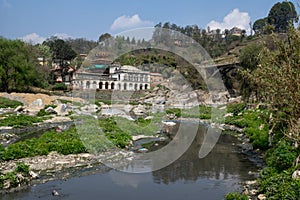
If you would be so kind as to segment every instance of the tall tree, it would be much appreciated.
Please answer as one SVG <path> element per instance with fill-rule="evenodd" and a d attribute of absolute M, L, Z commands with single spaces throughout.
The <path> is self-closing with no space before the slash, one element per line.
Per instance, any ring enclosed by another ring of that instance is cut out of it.
<path fill-rule="evenodd" d="M 61 65 L 63 65 L 67 62 L 65 61 L 70 61 L 76 57 L 77 55 L 75 51 L 71 48 L 70 44 L 69 44 L 63 40 L 56 37 L 51 37 L 51 38 L 46 40 L 43 44 L 49 46 L 52 52 L 52 57 L 53 61 L 57 62 Z"/>
<path fill-rule="evenodd" d="M 21 41 L 17 40 L 8 40 L 0 37 L 0 90 L 5 92 L 16 91 L 21 91 L 28 90 L 29 86 L 33 85 L 37 82 L 38 78 L 36 75 L 37 70 L 35 68 L 36 63 L 34 59 L 30 53 L 29 47 L 27 47 L 25 43 Z"/>
<path fill-rule="evenodd" d="M 280 2 L 276 3 L 271 9 L 268 15 L 268 22 L 270 25 L 274 25 L 276 33 L 277 32 L 286 32 L 287 28 L 288 28 L 289 24 L 291 24 L 298 21 L 297 13 L 295 9 L 295 7 L 293 3 L 289 1 L 285 1 L 281 3 Z"/>
<path fill-rule="evenodd" d="M 258 65 L 255 69 L 244 74 L 253 84 L 257 85 L 257 89 L 261 97 L 261 100 L 269 105 L 272 111 L 274 120 L 273 121 L 273 127 L 277 124 L 281 124 L 282 127 L 286 126 L 285 136 L 293 141 L 296 147 L 300 142 L 300 81 L 299 83 L 300 77 L 300 32 L 291 27 L 288 31 L 288 37 L 286 41 L 278 38 L 273 38 L 277 48 L 275 51 L 271 51 L 265 47 Z"/>
<path fill-rule="evenodd" d="M 266 17 L 267 18 L 262 18 L 255 21 L 253 25 L 253 29 L 255 32 L 255 34 L 264 34 L 265 32 L 266 26 L 268 23 L 268 18 Z"/>

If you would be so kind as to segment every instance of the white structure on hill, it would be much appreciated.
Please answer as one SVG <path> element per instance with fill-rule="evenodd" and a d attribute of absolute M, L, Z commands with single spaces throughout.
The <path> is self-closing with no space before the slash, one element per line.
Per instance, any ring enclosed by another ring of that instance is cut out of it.
<path fill-rule="evenodd" d="M 93 73 L 84 71 L 80 72 L 76 72 L 73 77 L 73 89 L 88 89 L 111 90 L 135 91 L 140 90 L 146 90 L 150 88 L 150 72 L 140 70 L 134 66 L 109 66 L 109 74 L 99 73 Z"/>

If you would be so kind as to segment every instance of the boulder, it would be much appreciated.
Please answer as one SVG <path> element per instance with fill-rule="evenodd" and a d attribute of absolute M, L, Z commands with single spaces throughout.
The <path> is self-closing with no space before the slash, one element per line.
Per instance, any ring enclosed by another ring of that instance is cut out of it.
<path fill-rule="evenodd" d="M 40 178 L 38 177 L 40 176 L 36 173 L 32 171 L 29 171 L 29 175 L 34 179 Z"/>
<path fill-rule="evenodd" d="M 135 107 L 132 109 L 133 114 L 137 116 L 141 116 L 146 114 L 146 110 L 145 106 L 141 105 L 139 105 Z"/>
<path fill-rule="evenodd" d="M 36 106 L 40 107 L 43 106 L 43 102 L 42 99 L 37 99 L 31 103 L 30 106 Z"/>
<path fill-rule="evenodd" d="M 265 200 L 266 198 L 267 197 L 263 194 L 259 194 L 258 197 L 259 200 Z"/>
<path fill-rule="evenodd" d="M 24 110 L 24 107 L 23 106 L 19 106 L 15 108 L 14 111 L 15 112 L 20 112 Z"/>
<path fill-rule="evenodd" d="M 45 112 L 53 114 L 57 114 L 57 113 L 54 108 L 50 107 L 49 107 L 45 109 Z"/>
<path fill-rule="evenodd" d="M 293 172 L 292 177 L 294 179 L 299 179 L 300 177 L 300 170 L 297 170 Z"/>

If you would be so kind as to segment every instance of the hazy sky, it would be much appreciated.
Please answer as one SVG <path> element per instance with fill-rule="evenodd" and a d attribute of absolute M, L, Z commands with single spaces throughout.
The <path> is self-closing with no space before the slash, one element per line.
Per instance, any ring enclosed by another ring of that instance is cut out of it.
<path fill-rule="evenodd" d="M 55 35 L 60 37 L 85 38 L 93 40 L 97 40 L 100 34 L 107 32 L 113 34 L 126 30 L 139 27 L 146 27 L 153 26 L 160 22 L 170 22 L 181 26 L 197 24 L 201 29 L 208 26 L 212 29 L 220 28 L 223 29 L 237 26 L 244 29 L 249 30 L 249 22 L 267 16 L 269 11 L 274 4 L 281 1 L 271 0 L 168 0 L 97 0 L 0 0 L 0 36 L 12 39 L 21 38 L 25 40 L 30 40 L 35 43 L 40 42 L 49 37 Z M 292 0 L 295 5 L 298 12 L 297 1 Z"/>

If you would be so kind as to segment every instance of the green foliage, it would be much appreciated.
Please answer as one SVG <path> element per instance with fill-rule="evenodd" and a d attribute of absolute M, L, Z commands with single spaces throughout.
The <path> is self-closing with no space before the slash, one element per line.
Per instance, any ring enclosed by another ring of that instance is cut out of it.
<path fill-rule="evenodd" d="M 51 105 L 45 105 L 43 109 L 42 109 L 37 113 L 37 117 L 38 115 L 39 117 L 48 115 L 51 113 L 46 112 L 46 109 L 50 107 L 54 108 L 53 109 L 57 107 L 58 106 L 53 104 Z"/>
<path fill-rule="evenodd" d="M 7 98 L 3 97 L 0 97 L 0 108 L 16 108 L 16 107 L 21 106 L 24 104 L 18 101 L 12 100 L 11 100 Z"/>
<path fill-rule="evenodd" d="M 16 170 L 15 168 L 15 172 L 27 174 L 29 173 L 29 165 L 26 164 L 21 162 L 18 162 L 17 165 Z"/>
<path fill-rule="evenodd" d="M 227 106 L 227 112 L 229 113 L 233 113 L 234 116 L 236 116 L 243 111 L 244 111 L 247 105 L 245 102 L 241 102 L 243 103 L 239 103 L 229 104 Z"/>
<path fill-rule="evenodd" d="M 52 90 L 59 90 L 66 91 L 67 89 L 67 87 L 65 83 L 56 83 L 56 84 L 52 86 Z"/>
<path fill-rule="evenodd" d="M 1 174 L 0 172 L 0 189 L 2 189 L 4 185 L 4 181 L 9 181 L 10 185 L 10 187 L 17 187 L 18 185 L 28 181 L 28 179 L 24 178 L 26 179 L 20 180 L 17 175 L 17 174 L 21 174 L 24 177 L 28 177 L 29 175 L 29 166 L 27 164 L 23 163 L 17 163 L 17 165 L 15 169 L 11 172 L 5 173 L 7 174 Z"/>
<path fill-rule="evenodd" d="M 21 114 L 23 115 L 10 115 L 2 119 L 0 119 L 0 126 L 11 126 L 16 128 L 19 127 L 32 125 L 34 123 L 42 122 L 43 120 L 43 118 L 33 116 L 29 116 L 25 115 Z"/>
<path fill-rule="evenodd" d="M 8 40 L 0 37 L 0 91 L 8 92 L 13 91 L 21 91 L 23 92 L 29 90 L 29 86 L 36 86 L 41 80 L 38 71 L 34 49 L 31 45 L 27 45 L 23 42 L 19 40 Z"/>
<path fill-rule="evenodd" d="M 271 51 L 265 47 L 262 53 L 261 60 L 257 68 L 244 74 L 244 78 L 252 84 L 256 89 L 255 91 L 259 99 L 263 102 L 268 104 L 273 114 L 274 119 L 272 123 L 277 124 L 286 124 L 286 137 L 290 138 L 292 141 L 300 143 L 298 118 L 300 118 L 300 81 L 299 83 L 300 77 L 300 49 L 297 47 L 300 46 L 300 32 L 290 27 L 288 31 L 287 40 L 282 40 L 279 38 L 274 37 L 274 42 L 276 46 L 275 50 Z"/>
<path fill-rule="evenodd" d="M 67 155 L 68 154 L 76 154 L 86 152 L 85 146 L 82 143 L 77 133 L 75 128 L 73 128 L 61 133 L 57 133 L 54 131 L 46 132 L 41 136 L 37 139 L 35 138 L 29 139 L 12 144 L 11 144 L 4 150 L 0 151 L 1 155 L 0 160 L 10 160 L 27 157 L 30 157 L 38 155 L 46 155 L 52 151 L 56 151 L 59 153 Z"/>
<path fill-rule="evenodd" d="M 234 192 L 226 194 L 225 199 L 228 200 L 248 200 L 248 199 L 247 195 L 236 193 L 238 192 Z"/>
<path fill-rule="evenodd" d="M 298 155 L 295 148 L 283 141 L 279 141 L 281 142 L 278 142 L 275 148 L 271 149 L 267 152 L 267 158 L 266 160 L 269 167 L 272 167 L 280 172 L 291 167 L 292 167 L 293 162 L 294 162 Z"/>
<path fill-rule="evenodd" d="M 268 22 L 270 25 L 274 25 L 276 33 L 277 32 L 286 32 L 288 28 L 288 26 L 294 22 L 297 22 L 298 20 L 297 13 L 295 9 L 295 7 L 293 3 L 289 1 L 285 1 L 283 2 L 279 2 L 274 5 L 271 9 L 269 13 L 267 18 Z"/>
<path fill-rule="evenodd" d="M 56 37 L 52 37 L 48 39 L 42 44 L 49 46 L 52 52 L 52 60 L 59 60 L 61 65 L 62 65 L 66 62 L 64 61 L 70 61 L 75 58 L 77 54 L 76 53 L 71 47 L 72 46 L 65 41 Z"/>
<path fill-rule="evenodd" d="M 176 117 L 180 117 L 195 118 L 206 119 L 210 119 L 211 117 L 212 108 L 208 106 L 206 106 L 200 105 L 190 109 L 183 109 L 175 108 L 167 109 L 166 112 L 168 114 L 175 114 Z"/>
<path fill-rule="evenodd" d="M 292 175 L 293 169 L 288 170 L 277 173 L 276 169 L 275 169 L 271 167 L 267 167 L 262 171 L 260 181 L 260 192 L 264 193 L 266 195 L 267 199 L 275 200 L 276 199 L 288 199 L 295 200 L 299 199 L 300 193 L 300 180 L 298 179 L 299 180 L 292 179 Z"/>
<path fill-rule="evenodd" d="M 253 29 L 255 32 L 255 34 L 263 34 L 265 33 L 265 29 L 268 22 L 267 23 L 268 19 L 269 18 L 264 17 L 266 18 L 259 19 L 255 21 L 253 25 Z"/>
<path fill-rule="evenodd" d="M 269 148 L 268 147 L 268 120 L 269 112 L 266 110 L 248 110 L 243 112 L 239 115 L 228 117 L 224 120 L 226 124 L 234 125 L 240 128 L 245 128 L 245 134 L 249 137 L 252 144 L 254 148 L 265 149 Z"/>
<path fill-rule="evenodd" d="M 167 109 L 166 112 L 166 114 L 173 114 L 177 117 L 181 117 L 181 109 L 177 108 L 170 108 L 172 109 Z"/>

